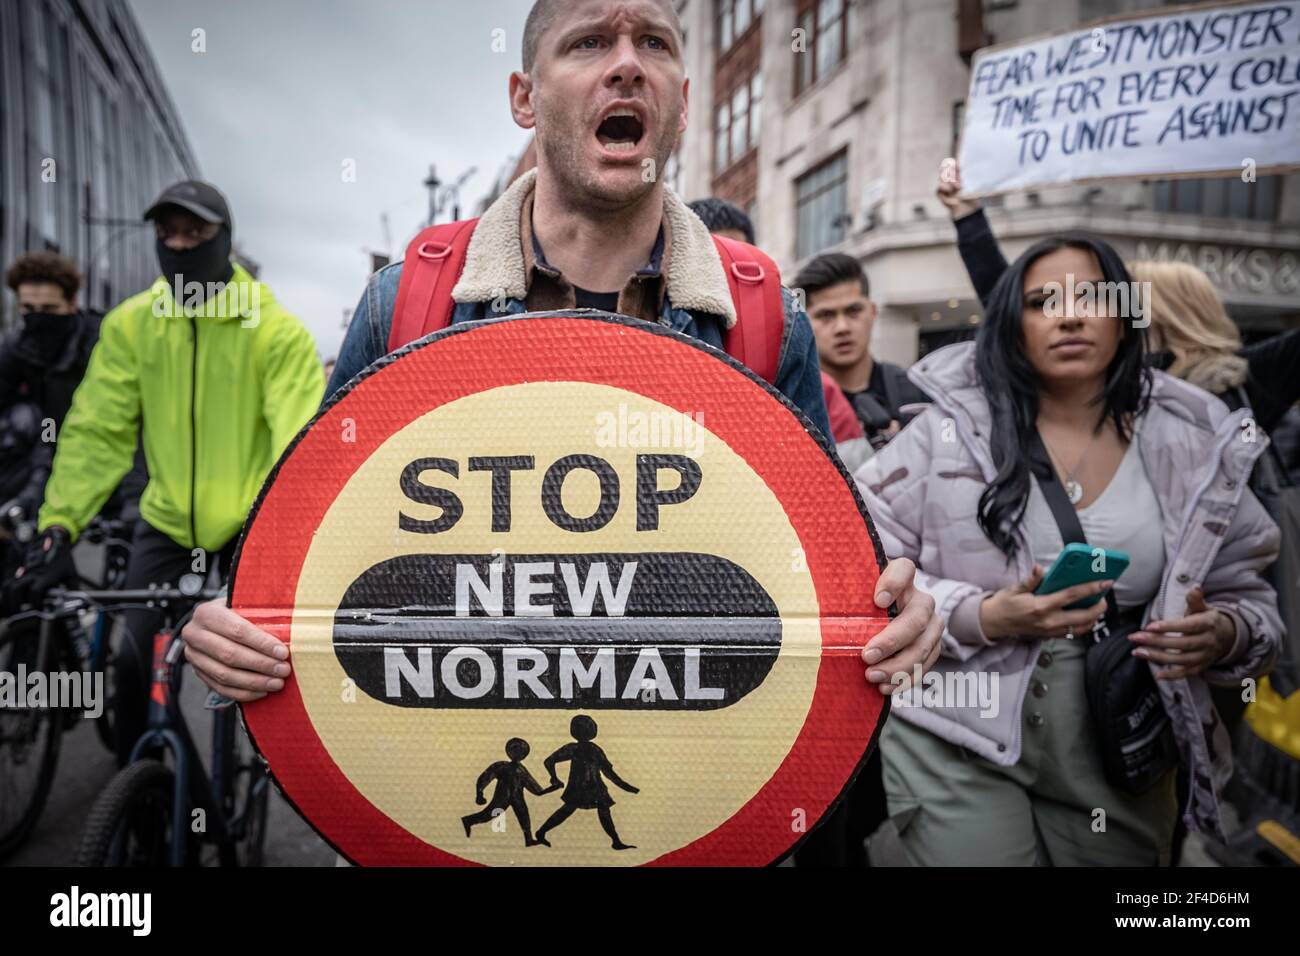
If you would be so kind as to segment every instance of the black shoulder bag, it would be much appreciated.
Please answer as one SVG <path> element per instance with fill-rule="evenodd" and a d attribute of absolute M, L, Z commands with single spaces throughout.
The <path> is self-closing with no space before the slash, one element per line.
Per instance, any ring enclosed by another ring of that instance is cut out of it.
<path fill-rule="evenodd" d="M 1121 615 L 1112 592 L 1106 592 L 1107 611 L 1094 628 L 1085 658 L 1085 687 L 1094 733 L 1107 781 L 1116 788 L 1136 796 L 1149 791 L 1176 766 L 1178 759 L 1176 740 L 1148 661 L 1133 656 L 1128 636 L 1141 628 L 1141 610 Z M 1088 543 L 1077 514 L 1051 464 L 1040 437 L 1035 430 L 1031 450 L 1031 466 L 1065 543 Z"/>
<path fill-rule="evenodd" d="M 886 394 L 886 398 L 892 418 L 899 422 L 900 427 L 905 427 L 917 414 L 905 414 L 902 410 L 904 405 L 924 404 L 930 401 L 929 396 L 912 383 L 908 377 L 906 370 L 888 363 L 882 363 L 881 368 Z"/>

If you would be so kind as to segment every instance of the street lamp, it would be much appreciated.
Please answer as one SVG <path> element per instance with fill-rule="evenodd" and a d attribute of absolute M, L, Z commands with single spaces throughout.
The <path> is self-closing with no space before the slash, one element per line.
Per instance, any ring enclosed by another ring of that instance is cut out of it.
<path fill-rule="evenodd" d="M 428 225 L 434 224 L 450 202 L 452 206 L 452 221 L 459 221 L 461 216 L 460 192 L 464 185 L 477 171 L 477 167 L 471 167 L 452 184 L 444 186 L 443 181 L 438 178 L 435 165 L 431 165 L 429 175 L 422 183 L 429 191 L 429 214 Z"/>

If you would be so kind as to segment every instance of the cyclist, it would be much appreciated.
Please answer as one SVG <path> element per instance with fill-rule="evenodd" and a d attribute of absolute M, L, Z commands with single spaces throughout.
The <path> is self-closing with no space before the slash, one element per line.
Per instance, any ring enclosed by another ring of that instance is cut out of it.
<path fill-rule="evenodd" d="M 168 187 L 143 216 L 154 225 L 162 276 L 148 289 L 126 300 L 106 316 L 87 372 L 66 419 L 39 515 L 39 534 L 9 589 L 13 601 L 32 603 L 71 572 L 71 545 L 130 466 L 138 435 L 142 433 L 150 479 L 141 500 L 125 588 L 175 585 L 184 573 L 207 571 L 210 556 L 230 548 L 270 467 L 321 401 L 323 378 L 313 339 L 300 322 L 276 302 L 269 289 L 231 260 L 232 218 L 225 197 L 211 184 L 188 180 Z M 126 634 L 116 658 L 119 759 L 124 763 L 145 722 L 151 638 L 158 625 L 158 612 L 141 610 L 124 615 Z"/>
<path fill-rule="evenodd" d="M 15 294 L 22 323 L 0 345 L 0 409 L 12 426 L 26 417 L 26 410 L 36 409 L 36 429 L 24 452 L 6 448 L 5 476 L 0 496 L 0 522 L 9 527 L 35 519 L 54 456 L 56 443 L 76 389 L 82 381 L 99 333 L 102 314 L 78 307 L 77 299 L 82 278 L 75 264 L 64 256 L 44 251 L 24 254 L 14 261 L 6 272 L 6 284 Z M 142 453 L 104 510 L 115 517 L 138 499 L 146 481 Z"/>

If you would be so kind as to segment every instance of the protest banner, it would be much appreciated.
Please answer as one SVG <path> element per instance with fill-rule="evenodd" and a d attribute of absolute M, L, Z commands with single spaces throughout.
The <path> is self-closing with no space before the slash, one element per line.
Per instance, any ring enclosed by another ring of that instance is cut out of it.
<path fill-rule="evenodd" d="M 1300 0 L 1177 7 L 1110 19 L 1047 37 L 985 48 L 974 56 L 959 153 L 965 195 L 975 197 L 1048 184 L 1139 177 L 1176 178 L 1236 174 L 1250 181 L 1262 174 L 1300 167 Z"/>
<path fill-rule="evenodd" d="M 853 483 L 816 429 L 780 394 L 718 350 L 644 322 L 557 313 L 453 326 L 382 360 L 339 392 L 286 452 L 254 505 L 232 573 L 231 607 L 290 646 L 294 673 L 284 690 L 244 708 L 248 730 L 286 796 L 323 837 L 354 863 L 379 865 L 759 865 L 781 860 L 833 807 L 871 751 L 887 702 L 865 679 L 860 650 L 889 619 L 872 601 L 883 555 Z"/>

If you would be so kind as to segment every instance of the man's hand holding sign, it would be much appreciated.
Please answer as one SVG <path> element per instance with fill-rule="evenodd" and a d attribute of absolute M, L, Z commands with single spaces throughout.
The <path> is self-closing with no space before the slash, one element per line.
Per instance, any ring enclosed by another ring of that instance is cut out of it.
<path fill-rule="evenodd" d="M 187 660 L 210 688 L 228 698 L 246 704 L 282 690 L 291 672 L 288 647 L 217 600 L 200 604 L 184 632 Z M 921 664 L 924 672 L 938 656 L 944 620 L 936 615 L 934 599 L 914 586 L 915 566 L 908 558 L 890 560 L 876 581 L 874 604 L 882 610 L 896 604 L 899 614 L 869 640 L 861 653 L 865 677 L 881 694 L 890 695 L 911 686 L 916 664 Z"/>
<path fill-rule="evenodd" d="M 537 132 L 538 171 L 517 181 L 477 222 L 416 238 L 403 265 L 380 271 L 354 314 L 325 407 L 281 460 L 247 524 L 227 607 L 202 605 L 184 631 L 187 658 L 209 687 L 244 704 L 250 731 L 298 811 L 357 863 L 760 864 L 783 858 L 835 804 L 874 745 L 889 700 L 938 656 L 943 623 L 907 561 L 885 562 L 854 487 L 826 445 L 827 420 L 811 327 L 764 255 L 740 243 L 721 246 L 658 178 L 686 125 L 686 82 L 677 16 L 669 0 L 539 0 L 524 31 L 524 71 L 511 76 L 510 107 L 518 125 Z M 734 340 L 779 344 L 758 376 L 726 358 Z M 609 297 L 630 319 L 571 312 Z M 620 422 L 612 440 L 601 419 Z"/>

